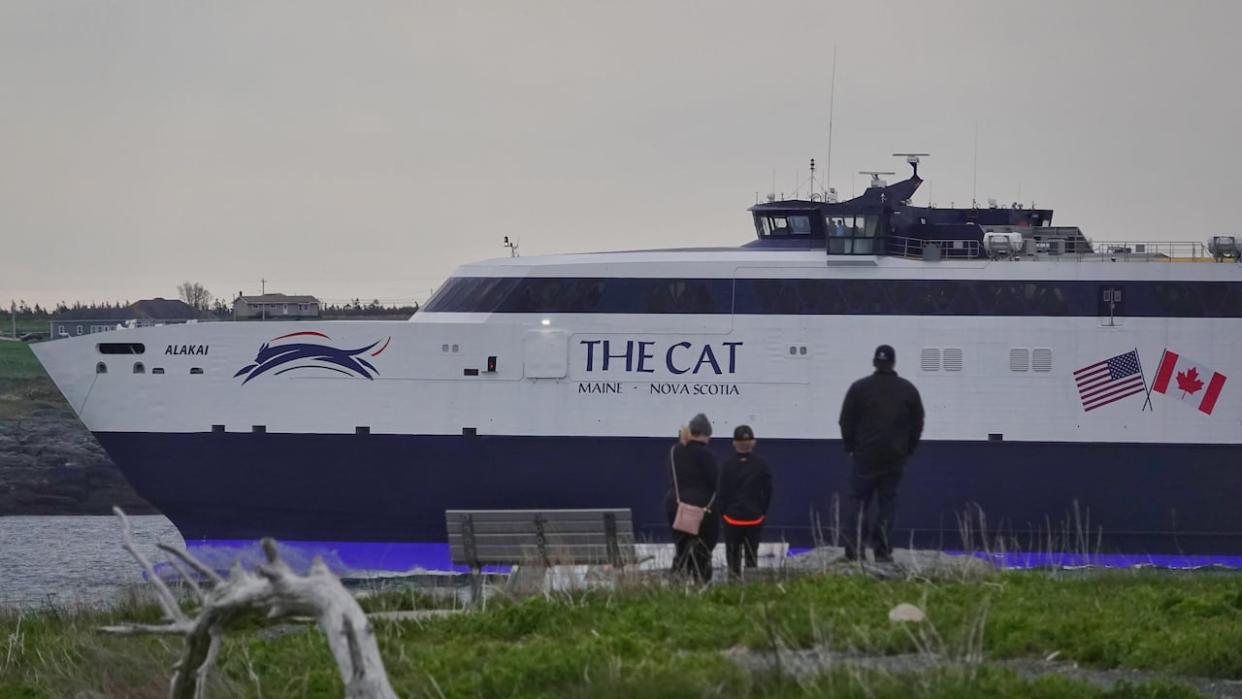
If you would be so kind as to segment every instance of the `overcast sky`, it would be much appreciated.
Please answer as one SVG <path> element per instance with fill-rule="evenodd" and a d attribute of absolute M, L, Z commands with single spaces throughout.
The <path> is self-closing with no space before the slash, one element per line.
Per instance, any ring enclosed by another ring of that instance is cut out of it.
<path fill-rule="evenodd" d="M 791 196 L 811 157 L 826 159 L 830 72 L 834 45 L 838 51 L 831 181 L 845 197 L 866 184 L 858 169 L 909 170 L 890 153 L 911 150 L 932 152 L 922 169 L 937 204 L 970 202 L 976 128 L 978 197 L 1051 206 L 1059 225 L 1079 225 L 1094 239 L 1203 240 L 1212 233 L 1242 233 L 1233 211 L 1242 183 L 1242 82 L 1237 59 L 1242 2 L 671 2 L 234 2 L 6 0 L 0 3 L 0 302 L 128 299 L 175 295 L 178 282 L 197 279 L 218 296 L 267 289 L 328 297 L 423 298 L 460 263 L 503 255 L 502 236 L 520 238 L 521 254 L 742 243 L 754 236 L 745 209 L 770 188 Z"/>

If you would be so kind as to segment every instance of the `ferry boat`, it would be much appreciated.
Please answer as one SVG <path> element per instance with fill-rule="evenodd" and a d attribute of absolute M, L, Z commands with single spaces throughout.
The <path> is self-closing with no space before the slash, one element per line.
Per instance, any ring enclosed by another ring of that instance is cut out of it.
<path fill-rule="evenodd" d="M 1135 561 L 1242 564 L 1242 270 L 1235 238 L 1217 235 L 1209 244 L 1092 244 L 1078 228 L 1052 226 L 1053 211 L 1020 205 L 949 208 L 914 205 L 919 159 L 911 156 L 912 176 L 890 185 L 876 175 L 863 195 L 839 203 L 830 196 L 758 203 L 750 209 L 756 237 L 740 245 L 502 258 L 461 266 L 409 322 L 219 322 L 126 329 L 34 345 L 35 352 L 65 397 L 138 492 L 171 518 L 190 546 L 239 546 L 263 536 L 333 556 L 348 568 L 396 570 L 447 567 L 445 509 L 632 507 L 638 537 L 658 543 L 670 535 L 664 508 L 670 443 L 690 416 L 703 411 L 716 426 L 711 448 L 724 457 L 733 426 L 751 424 L 774 471 L 774 496 L 764 538 L 804 547 L 833 538 L 849 465 L 836 422 L 848 384 L 870 372 L 872 351 L 880 343 L 896 347 L 898 371 L 919 387 L 928 413 L 923 443 L 906 467 L 896 524 L 898 544 L 1024 554 L 1085 554 Z"/>

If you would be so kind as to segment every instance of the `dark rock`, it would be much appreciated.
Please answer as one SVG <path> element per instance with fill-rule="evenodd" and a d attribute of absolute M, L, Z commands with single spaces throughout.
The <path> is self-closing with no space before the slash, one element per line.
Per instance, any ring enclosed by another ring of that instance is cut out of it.
<path fill-rule="evenodd" d="M 24 413 L 22 419 L 0 421 L 0 515 L 54 515 L 109 514 L 113 505 L 119 505 L 131 514 L 149 514 L 159 512 L 136 494 L 91 435 L 67 407 L 36 404 Z"/>

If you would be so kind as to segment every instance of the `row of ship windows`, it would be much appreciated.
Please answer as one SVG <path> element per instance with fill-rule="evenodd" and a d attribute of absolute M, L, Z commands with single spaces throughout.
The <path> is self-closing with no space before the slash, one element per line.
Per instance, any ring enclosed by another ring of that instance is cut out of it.
<path fill-rule="evenodd" d="M 1013 372 L 1051 373 L 1053 364 L 1051 348 L 1011 348 L 1009 354 L 1009 369 Z M 925 372 L 961 372 L 963 368 L 963 352 L 961 348 L 922 348 L 920 355 L 920 369 Z"/>
<path fill-rule="evenodd" d="M 141 362 L 135 362 L 132 366 L 132 374 L 146 374 L 146 366 Z M 96 374 L 104 374 L 108 373 L 108 367 L 106 363 L 101 361 L 96 364 Z M 204 374 L 204 370 L 199 367 L 193 367 L 188 371 L 192 375 L 199 375 Z M 155 367 L 151 369 L 151 374 L 156 375 L 161 375 L 165 374 L 165 369 L 161 367 Z"/>
<path fill-rule="evenodd" d="M 817 314 L 1059 316 L 1218 317 L 1242 317 L 1242 282 L 1113 282 L 1069 281 L 770 279 L 572 278 L 525 278 L 459 277 L 448 280 L 425 306 L 426 312 L 705 314 Z"/>

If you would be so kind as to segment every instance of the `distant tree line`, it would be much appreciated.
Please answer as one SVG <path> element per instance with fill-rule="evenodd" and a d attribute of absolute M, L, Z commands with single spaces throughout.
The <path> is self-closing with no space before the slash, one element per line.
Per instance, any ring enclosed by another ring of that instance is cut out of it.
<path fill-rule="evenodd" d="M 16 305 L 16 313 L 18 320 L 47 320 L 57 317 L 61 317 L 86 320 L 97 319 L 113 318 L 120 314 L 122 310 L 129 306 L 131 302 L 93 302 L 86 304 L 75 302 L 71 305 L 62 301 L 54 307 L 46 308 L 38 304 L 32 306 L 23 300 L 17 300 Z M 6 305 L 0 312 L 0 318 L 10 319 L 12 305 Z"/>
<path fill-rule="evenodd" d="M 364 304 L 360 299 L 356 298 L 351 301 L 340 303 L 320 303 L 320 316 L 327 317 L 354 318 L 402 315 L 408 316 L 419 311 L 419 304 L 416 302 L 412 304 L 383 304 L 377 299 Z"/>
<path fill-rule="evenodd" d="M 63 301 L 50 308 L 37 304 L 31 305 L 24 300 L 15 301 L 17 320 L 22 321 L 45 321 L 57 318 L 80 320 L 115 319 L 123 315 L 132 302 L 99 302 L 83 303 L 77 300 L 71 304 Z M 321 317 L 354 318 L 404 316 L 411 315 L 419 310 L 419 303 L 381 303 L 378 299 L 365 303 L 356 298 L 351 301 L 322 303 L 320 309 Z M 219 299 L 211 299 L 206 306 L 199 307 L 200 315 L 225 321 L 232 318 L 232 306 Z M 5 305 L 0 311 L 0 320 L 9 321 L 13 305 Z"/>

